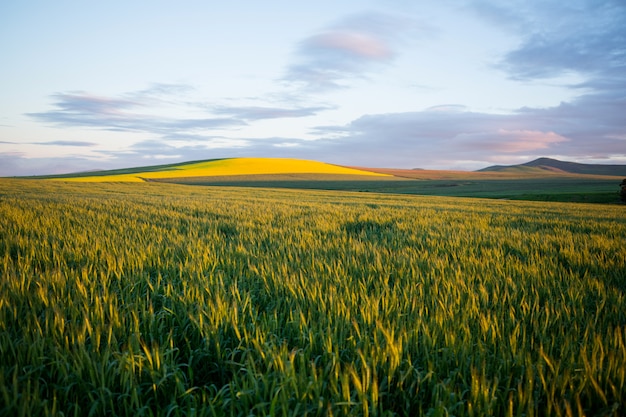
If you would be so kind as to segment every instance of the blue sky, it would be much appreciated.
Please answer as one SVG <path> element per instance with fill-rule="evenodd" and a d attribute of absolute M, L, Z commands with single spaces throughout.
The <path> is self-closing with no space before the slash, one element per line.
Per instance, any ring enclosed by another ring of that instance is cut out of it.
<path fill-rule="evenodd" d="M 290 1 L 100 1 L 5 1 L 0 4 L 0 175 L 31 175 L 149 165 L 190 160 L 245 156 L 305 158 L 339 164 L 378 167 L 475 170 L 489 165 L 522 163 L 541 156 L 588 163 L 626 163 L 626 3 L 622 0 L 550 1 L 442 0 L 435 2 L 384 0 L 294 2 Z"/>

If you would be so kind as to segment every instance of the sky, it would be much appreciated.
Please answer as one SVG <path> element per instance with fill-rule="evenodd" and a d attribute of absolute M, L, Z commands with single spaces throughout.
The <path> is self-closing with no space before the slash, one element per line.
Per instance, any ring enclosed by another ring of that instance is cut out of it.
<path fill-rule="evenodd" d="M 323 0 L 297 2 L 284 0 L 177 1 L 151 0 L 93 2 L 60 0 L 28 0 L 0 2 L 0 176 L 36 175 L 143 166 L 195 160 L 235 157 L 290 157 L 353 166 L 473 170 L 496 164 L 518 164 L 542 157 L 585 163 L 626 164 L 626 2 L 622 0 L 437 0 Z"/>

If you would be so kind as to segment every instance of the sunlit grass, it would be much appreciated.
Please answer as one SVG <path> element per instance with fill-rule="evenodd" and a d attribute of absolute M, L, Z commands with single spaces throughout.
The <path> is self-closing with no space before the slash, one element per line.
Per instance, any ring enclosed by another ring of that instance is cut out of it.
<path fill-rule="evenodd" d="M 358 175 L 370 177 L 375 176 L 387 176 L 386 174 L 374 173 L 315 161 L 277 158 L 232 158 L 199 162 L 176 166 L 169 168 L 152 171 L 138 172 L 130 174 L 125 173 L 113 175 L 90 175 L 68 178 L 62 178 L 63 181 L 90 182 L 142 182 L 147 179 L 224 176 L 239 175 L 286 174 L 292 173 L 297 174 L 305 173 L 316 174 Z"/>
<path fill-rule="evenodd" d="M 91 184 L 1 180 L 0 191 L 0 415 L 337 415 L 454 415 L 459 416 L 624 415 L 626 380 L 626 216 L 622 206 L 524 202 L 309 191 L 213 188 L 158 184 Z"/>

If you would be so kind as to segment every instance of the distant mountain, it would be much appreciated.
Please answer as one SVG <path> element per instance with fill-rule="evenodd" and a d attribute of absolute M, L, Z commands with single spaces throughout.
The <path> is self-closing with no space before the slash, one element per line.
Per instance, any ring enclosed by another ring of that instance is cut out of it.
<path fill-rule="evenodd" d="M 527 172 L 550 171 L 556 173 L 581 174 L 621 176 L 626 176 L 626 165 L 584 164 L 558 160 L 544 157 L 522 164 L 505 166 L 503 165 L 494 165 L 477 171 L 482 172 Z"/>

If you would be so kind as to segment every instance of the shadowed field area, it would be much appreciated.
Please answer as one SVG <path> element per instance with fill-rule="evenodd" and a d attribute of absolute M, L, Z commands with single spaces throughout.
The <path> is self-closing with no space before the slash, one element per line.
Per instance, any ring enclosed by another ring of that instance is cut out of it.
<path fill-rule="evenodd" d="M 343 175 L 306 174 L 270 175 L 251 175 L 208 177 L 189 177 L 166 179 L 155 179 L 155 181 L 191 185 L 307 189 L 332 190 L 403 194 L 490 198 L 547 201 L 602 203 L 618 203 L 620 199 L 619 194 L 619 177 L 587 176 L 576 175 L 564 176 L 555 175 L 547 176 L 516 177 L 512 175 L 500 176 L 460 173 L 447 172 L 430 174 L 418 171 L 413 179 L 407 176 L 370 177 Z"/>

